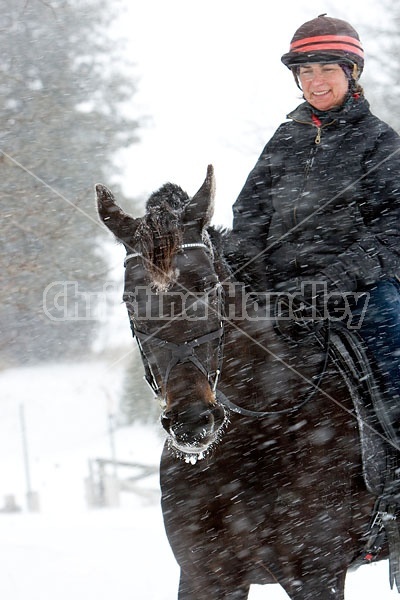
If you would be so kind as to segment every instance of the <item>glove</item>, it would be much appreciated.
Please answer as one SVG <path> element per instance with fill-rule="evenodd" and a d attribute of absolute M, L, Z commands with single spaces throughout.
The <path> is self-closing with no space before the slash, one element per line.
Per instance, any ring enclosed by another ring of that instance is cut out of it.
<path fill-rule="evenodd" d="M 341 319 L 345 305 L 345 292 L 340 289 L 338 279 L 333 280 L 329 277 L 325 273 L 319 273 L 312 277 L 300 277 L 275 284 L 274 291 L 283 296 L 287 295 L 288 310 L 296 320 L 309 320 L 312 318 L 318 320 L 330 318 Z"/>

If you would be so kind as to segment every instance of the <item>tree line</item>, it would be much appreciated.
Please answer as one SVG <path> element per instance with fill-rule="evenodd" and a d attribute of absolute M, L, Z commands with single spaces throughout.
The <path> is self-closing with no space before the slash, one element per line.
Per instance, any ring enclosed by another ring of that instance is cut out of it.
<path fill-rule="evenodd" d="M 110 21 L 121 7 L 119 1 L 99 0 L 0 0 L 0 87 L 2 102 L 0 140 L 1 204 L 2 226 L 0 260 L 0 367 L 16 366 L 46 361 L 81 357 L 88 353 L 98 322 L 82 319 L 82 293 L 95 293 L 108 268 L 107 258 L 99 253 L 99 238 L 108 239 L 95 214 L 94 182 L 110 179 L 118 171 L 113 161 L 115 151 L 138 140 L 139 118 L 127 116 L 121 107 L 135 95 L 136 81 L 120 68 L 121 55 L 119 46 L 108 34 Z M 67 289 L 69 297 L 56 282 L 76 282 Z"/>

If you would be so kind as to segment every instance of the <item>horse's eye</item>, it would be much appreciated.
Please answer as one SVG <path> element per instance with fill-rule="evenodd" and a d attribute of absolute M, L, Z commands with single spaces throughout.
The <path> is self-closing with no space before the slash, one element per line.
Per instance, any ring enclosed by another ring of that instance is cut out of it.
<path fill-rule="evenodd" d="M 137 305 L 137 301 L 133 293 L 129 292 L 125 292 L 127 293 L 123 293 L 122 299 L 126 306 L 129 312 L 135 312 L 135 308 Z"/>

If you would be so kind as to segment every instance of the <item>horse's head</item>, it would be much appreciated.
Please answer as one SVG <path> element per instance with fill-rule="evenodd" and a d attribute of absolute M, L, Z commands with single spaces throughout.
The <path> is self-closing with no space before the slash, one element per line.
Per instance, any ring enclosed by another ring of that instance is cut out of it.
<path fill-rule="evenodd" d="M 215 444 L 227 419 L 225 409 L 216 401 L 216 388 L 222 360 L 222 289 L 214 268 L 213 249 L 206 230 L 212 217 L 215 188 L 213 168 L 209 165 L 205 181 L 192 199 L 178 186 L 167 184 L 151 196 L 147 203 L 145 217 L 138 219 L 132 218 L 119 207 L 110 191 L 102 185 L 96 186 L 99 214 L 104 223 L 125 246 L 127 253 L 125 261 L 125 286 L 124 295 L 133 331 L 141 351 L 147 380 L 163 404 L 162 424 L 170 436 L 170 444 L 176 454 L 193 463 Z"/>

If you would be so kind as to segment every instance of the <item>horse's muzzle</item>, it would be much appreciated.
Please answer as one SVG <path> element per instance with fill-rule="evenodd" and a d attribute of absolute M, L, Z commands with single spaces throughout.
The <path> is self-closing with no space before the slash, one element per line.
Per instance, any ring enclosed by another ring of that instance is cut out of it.
<path fill-rule="evenodd" d="M 216 442 L 223 426 L 227 419 L 226 411 L 222 405 L 218 404 L 207 407 L 202 404 L 195 404 L 180 410 L 173 410 L 167 411 L 161 416 L 161 421 L 164 428 L 170 436 L 170 445 L 181 453 L 185 454 L 200 455 L 209 450 L 210 446 Z"/>

